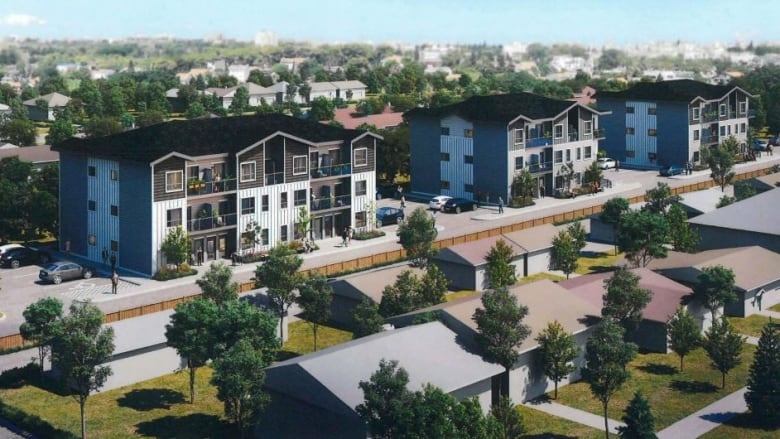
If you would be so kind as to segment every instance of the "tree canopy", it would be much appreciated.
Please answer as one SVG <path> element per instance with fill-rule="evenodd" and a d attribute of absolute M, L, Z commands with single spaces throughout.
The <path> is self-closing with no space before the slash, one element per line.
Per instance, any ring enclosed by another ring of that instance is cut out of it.
<path fill-rule="evenodd" d="M 667 257 L 667 249 L 665 245 L 669 239 L 669 224 L 664 216 L 647 211 L 627 212 L 622 216 L 619 226 L 617 237 L 617 242 L 620 249 L 626 253 L 626 258 L 636 267 L 645 267 L 654 259 Z"/>
<path fill-rule="evenodd" d="M 430 216 L 423 207 L 417 207 L 398 228 L 397 232 L 401 244 L 406 252 L 408 257 L 418 266 L 423 266 L 427 265 L 428 260 L 435 252 L 432 245 L 437 235 L 437 231 L 435 227 L 435 219 Z"/>
<path fill-rule="evenodd" d="M 653 292 L 639 286 L 640 277 L 625 267 L 621 267 L 616 270 L 613 275 L 604 282 L 606 290 L 603 299 L 602 317 L 610 317 L 623 327 L 626 335 L 632 335 L 642 321 L 644 309 L 653 297 Z"/>
<path fill-rule="evenodd" d="M 503 239 L 499 239 L 491 248 L 485 258 L 487 262 L 487 268 L 486 273 L 489 284 L 489 288 L 495 289 L 512 285 L 517 281 L 515 271 L 515 266 L 511 263 L 514 256 L 514 250 Z"/>

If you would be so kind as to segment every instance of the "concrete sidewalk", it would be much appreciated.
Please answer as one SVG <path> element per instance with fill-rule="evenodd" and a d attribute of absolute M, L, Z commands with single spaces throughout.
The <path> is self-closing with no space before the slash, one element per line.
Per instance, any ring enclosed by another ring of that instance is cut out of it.
<path fill-rule="evenodd" d="M 747 388 L 743 388 L 723 398 L 662 430 L 657 433 L 657 438 L 662 439 L 696 438 L 716 428 L 725 422 L 739 414 L 747 411 L 747 406 L 744 398 Z"/>
<path fill-rule="evenodd" d="M 554 402 L 550 400 L 534 400 L 523 403 L 524 406 L 537 410 L 581 424 L 600 430 L 604 430 L 604 417 Z M 609 429 L 611 434 L 617 434 L 617 428 L 625 425 L 624 423 L 613 419 L 609 419 Z"/>

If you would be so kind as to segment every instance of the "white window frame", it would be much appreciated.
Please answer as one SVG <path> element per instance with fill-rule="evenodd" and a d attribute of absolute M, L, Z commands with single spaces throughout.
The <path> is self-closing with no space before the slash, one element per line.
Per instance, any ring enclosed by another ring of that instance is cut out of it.
<path fill-rule="evenodd" d="M 166 227 L 168 228 L 172 228 L 183 225 L 183 216 L 182 209 L 180 208 L 175 208 L 171 209 L 167 209 L 166 212 Z M 179 213 L 178 219 L 178 223 L 174 224 L 170 224 L 173 223 L 169 217 L 170 213 L 174 211 L 178 211 Z"/>
<path fill-rule="evenodd" d="M 355 196 L 363 196 L 367 194 L 367 181 L 365 180 L 359 180 L 355 182 Z M 362 191 L 360 187 L 362 183 Z"/>
<path fill-rule="evenodd" d="M 554 163 L 558 164 L 563 163 L 564 154 L 564 150 L 555 150 L 553 154 L 554 159 Z"/>
<path fill-rule="evenodd" d="M 256 161 L 248 161 L 244 162 L 241 162 L 239 167 L 240 177 L 240 182 L 247 182 L 256 181 Z M 247 174 L 244 173 L 244 165 L 248 165 L 252 167 L 251 173 Z M 248 177 L 251 175 L 251 178 Z"/>
<path fill-rule="evenodd" d="M 697 106 L 692 109 L 692 120 L 697 121 L 701 120 L 700 119 L 700 108 Z"/>
<path fill-rule="evenodd" d="M 728 115 L 727 111 L 727 107 L 726 104 L 720 104 L 719 107 L 719 113 L 720 117 L 723 117 Z"/>
<path fill-rule="evenodd" d="M 553 135 L 555 139 L 562 139 L 564 135 L 564 128 L 563 124 L 555 124 L 553 128 Z"/>
<path fill-rule="evenodd" d="M 165 193 L 181 192 L 184 188 L 183 175 L 183 170 L 177 170 L 175 171 L 165 171 Z M 168 178 L 174 175 L 179 175 L 179 181 L 176 187 Z M 178 189 L 176 188 L 178 185 Z"/>
<path fill-rule="evenodd" d="M 591 159 L 593 156 L 592 151 L 592 147 L 588 146 L 587 146 L 585 147 L 584 148 L 583 155 L 584 159 Z"/>
<path fill-rule="evenodd" d="M 576 161 L 581 161 L 582 159 L 582 149 L 581 147 L 577 147 L 576 150 Z"/>
<path fill-rule="evenodd" d="M 353 157 L 354 167 L 363 167 L 368 166 L 368 152 L 367 148 L 356 148 L 353 153 Z M 362 160 L 358 160 L 361 155 L 363 156 Z"/>
<path fill-rule="evenodd" d="M 585 135 L 591 135 L 593 132 L 593 122 L 591 121 L 584 121 L 583 124 L 583 130 Z"/>
<path fill-rule="evenodd" d="M 740 114 L 745 114 L 747 111 L 747 102 L 739 102 L 739 110 Z"/>
<path fill-rule="evenodd" d="M 700 140 L 700 131 L 698 129 L 693 131 L 693 140 L 696 141 Z"/>
<path fill-rule="evenodd" d="M 518 128 L 514 130 L 514 145 L 524 145 L 524 129 L 520 128 Z"/>
<path fill-rule="evenodd" d="M 727 126 L 724 125 L 720 126 L 719 133 L 721 137 L 724 137 L 726 134 L 726 127 Z"/>
<path fill-rule="evenodd" d="M 293 156 L 292 163 L 292 171 L 293 175 L 305 175 L 308 171 L 308 157 L 305 155 L 299 155 L 297 156 Z M 303 160 L 303 171 L 300 170 L 300 163 L 297 164 L 295 163 L 300 160 Z M 298 170 L 295 169 L 298 168 Z"/>
<path fill-rule="evenodd" d="M 256 212 L 256 200 L 254 196 L 252 196 L 248 197 L 240 198 L 239 202 L 240 204 L 240 211 L 241 215 L 254 215 Z M 252 203 L 252 211 L 250 212 L 245 212 L 245 209 L 243 203 L 244 200 L 249 200 L 249 199 L 253 200 Z"/>

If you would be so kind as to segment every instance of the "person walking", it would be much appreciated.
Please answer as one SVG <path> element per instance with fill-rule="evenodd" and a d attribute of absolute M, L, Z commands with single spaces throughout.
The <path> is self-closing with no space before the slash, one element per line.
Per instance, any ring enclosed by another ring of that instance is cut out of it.
<path fill-rule="evenodd" d="M 346 226 L 345 226 L 343 230 L 341 235 L 342 239 L 342 246 L 345 247 L 347 246 L 347 242 L 348 230 Z"/>
<path fill-rule="evenodd" d="M 615 162 L 615 172 L 619 172 L 620 168 L 620 162 L 621 161 L 617 160 Z"/>
<path fill-rule="evenodd" d="M 112 287 L 112 294 L 116 295 L 119 281 L 119 277 L 117 272 L 115 271 L 117 270 L 113 270 L 112 273 L 111 279 Z"/>
<path fill-rule="evenodd" d="M 348 226 L 347 235 L 347 246 L 348 246 L 353 237 L 354 229 L 350 226 Z"/>
<path fill-rule="evenodd" d="M 539 194 L 542 199 L 545 197 L 545 189 L 544 182 L 540 180 L 539 187 Z"/>
<path fill-rule="evenodd" d="M 498 212 L 499 214 L 503 214 L 504 210 L 503 208 L 504 206 L 504 202 L 501 196 L 499 196 L 498 199 Z"/>
<path fill-rule="evenodd" d="M 402 195 L 401 194 L 400 201 L 400 208 L 403 209 L 406 207 L 405 201 L 405 197 Z"/>

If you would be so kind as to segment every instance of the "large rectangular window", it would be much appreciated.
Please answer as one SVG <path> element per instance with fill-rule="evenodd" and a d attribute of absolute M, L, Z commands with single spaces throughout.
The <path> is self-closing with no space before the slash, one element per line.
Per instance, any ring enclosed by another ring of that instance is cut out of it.
<path fill-rule="evenodd" d="M 93 211 L 97 210 L 96 209 L 96 202 L 93 200 L 88 200 L 88 210 Z"/>
<path fill-rule="evenodd" d="M 450 188 L 450 183 L 449 181 L 441 180 L 440 183 L 440 188 L 443 190 L 449 190 Z"/>
<path fill-rule="evenodd" d="M 626 150 L 625 153 L 626 157 L 629 158 L 634 158 L 635 156 L 635 151 L 633 150 Z"/>
<path fill-rule="evenodd" d="M 524 164 L 524 157 L 520 156 L 516 157 L 515 158 L 515 170 L 519 170 L 523 168 Z"/>
<path fill-rule="evenodd" d="M 261 210 L 265 212 L 269 210 L 269 195 L 262 195 L 261 198 Z"/>
<path fill-rule="evenodd" d="M 166 227 L 176 227 L 182 225 L 182 209 L 168 209 L 166 213 Z"/>
<path fill-rule="evenodd" d="M 694 130 L 693 133 L 693 140 L 696 141 L 700 139 L 700 131 L 698 130 Z"/>
<path fill-rule="evenodd" d="M 303 155 L 299 156 L 293 156 L 293 175 L 299 175 L 307 173 L 307 156 Z"/>
<path fill-rule="evenodd" d="M 720 116 L 723 117 L 727 116 L 727 108 L 726 104 L 720 104 L 719 109 Z"/>
<path fill-rule="evenodd" d="M 582 159 L 582 151 L 581 147 L 577 147 L 579 148 L 576 148 L 576 160 L 578 161 Z"/>
<path fill-rule="evenodd" d="M 88 175 L 93 177 L 96 176 L 96 170 L 95 166 L 88 166 Z"/>
<path fill-rule="evenodd" d="M 744 115 L 746 113 L 747 103 L 745 102 L 740 102 L 739 105 L 739 111 L 740 115 Z"/>
<path fill-rule="evenodd" d="M 450 134 L 450 128 L 448 127 L 443 126 L 441 127 L 440 128 L 440 135 L 445 136 L 449 136 Z"/>
<path fill-rule="evenodd" d="M 166 193 L 181 191 L 183 190 L 183 171 L 166 171 L 165 176 L 165 189 Z"/>
<path fill-rule="evenodd" d="M 118 180 L 118 170 L 111 170 L 110 172 L 110 176 L 111 180 L 116 181 Z"/>
<path fill-rule="evenodd" d="M 241 198 L 241 214 L 244 215 L 255 214 L 255 197 L 249 197 L 247 198 Z"/>
<path fill-rule="evenodd" d="M 118 216 L 119 214 L 119 210 L 118 206 L 114 205 L 111 205 L 110 208 L 110 214 L 113 216 Z"/>
<path fill-rule="evenodd" d="M 590 146 L 586 146 L 585 148 L 584 146 L 584 158 L 586 159 L 590 159 L 592 156 L 592 149 Z"/>
<path fill-rule="evenodd" d="M 554 126 L 554 138 L 558 139 L 563 138 L 563 125 L 561 124 L 559 124 Z"/>
<path fill-rule="evenodd" d="M 280 228 L 280 241 L 283 242 L 287 242 L 288 240 L 288 225 L 282 225 Z"/>
<path fill-rule="evenodd" d="M 584 133 L 587 135 L 588 135 L 592 134 L 593 130 L 593 122 L 591 121 L 584 121 L 583 124 Z"/>
<path fill-rule="evenodd" d="M 656 135 L 656 129 L 648 129 L 648 133 L 647 131 L 648 136 L 655 137 Z"/>
<path fill-rule="evenodd" d="M 524 130 L 522 129 L 515 129 L 514 132 L 514 144 L 517 145 L 522 145 L 524 142 Z"/>
<path fill-rule="evenodd" d="M 657 115 L 657 108 L 655 107 L 649 107 L 648 110 L 648 115 Z"/>
<path fill-rule="evenodd" d="M 634 135 L 635 133 L 635 129 L 632 127 L 626 127 L 626 134 L 629 135 Z"/>
<path fill-rule="evenodd" d="M 562 163 L 563 161 L 563 151 L 559 150 L 558 150 L 554 152 L 554 162 L 557 163 Z"/>
<path fill-rule="evenodd" d="M 698 107 L 694 107 L 692 110 L 692 120 L 697 121 L 700 119 L 700 108 Z"/>
<path fill-rule="evenodd" d="M 269 245 L 269 229 L 266 228 L 261 230 L 261 244 L 265 246 Z"/>
<path fill-rule="evenodd" d="M 565 161 L 567 162 L 571 162 L 571 149 L 567 149 L 565 152 Z"/>
<path fill-rule="evenodd" d="M 356 212 L 355 215 L 355 222 L 356 228 L 359 228 L 364 227 L 367 225 L 366 218 L 367 216 L 365 211 L 360 211 L 362 212 Z"/>
<path fill-rule="evenodd" d="M 282 192 L 280 195 L 280 208 L 283 209 L 287 209 L 288 207 L 288 192 Z"/>
<path fill-rule="evenodd" d="M 632 106 L 627 106 L 626 109 L 626 113 L 629 114 L 633 114 L 635 112 L 635 108 Z"/>
<path fill-rule="evenodd" d="M 473 138 L 473 129 L 464 129 L 464 137 L 469 138 Z"/>
<path fill-rule="evenodd" d="M 300 190 L 296 190 L 294 193 L 294 206 L 305 206 L 306 204 L 306 191 L 307 190 L 304 189 Z"/>
<path fill-rule="evenodd" d="M 368 153 L 367 148 L 359 148 L 354 150 L 354 166 L 357 167 L 368 166 Z"/>
<path fill-rule="evenodd" d="M 355 182 L 355 195 L 358 196 L 362 195 L 366 195 L 367 191 L 367 184 L 366 180 L 360 180 Z"/>
<path fill-rule="evenodd" d="M 244 162 L 240 164 L 240 182 L 256 181 L 256 162 L 253 161 L 249 162 Z"/>

